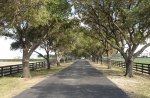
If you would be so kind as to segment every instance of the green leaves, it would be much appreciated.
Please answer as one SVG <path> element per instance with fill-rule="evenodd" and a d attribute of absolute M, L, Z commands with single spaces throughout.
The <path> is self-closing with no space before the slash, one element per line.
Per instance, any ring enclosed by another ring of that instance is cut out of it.
<path fill-rule="evenodd" d="M 11 44 L 11 48 L 9 49 L 13 50 L 17 50 L 21 48 L 22 44 L 20 41 L 15 41 L 17 42 L 12 42 Z"/>

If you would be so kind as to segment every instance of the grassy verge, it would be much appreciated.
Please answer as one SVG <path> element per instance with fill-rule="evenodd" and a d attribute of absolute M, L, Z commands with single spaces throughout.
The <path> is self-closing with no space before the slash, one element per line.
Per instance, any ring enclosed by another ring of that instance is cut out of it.
<path fill-rule="evenodd" d="M 29 88 L 33 86 L 43 80 L 47 78 L 47 76 L 49 76 L 55 74 L 60 71 L 69 66 L 70 64 L 71 66 L 71 62 L 69 63 L 65 63 L 58 67 L 57 66 L 53 66 L 51 69 L 51 70 L 44 69 L 36 71 L 32 71 L 31 73 L 32 77 L 31 79 L 26 79 L 20 78 L 21 74 L 17 74 L 12 77 L 6 77 L 0 78 L 0 97 L 3 98 L 11 98 L 16 95 Z"/>
<path fill-rule="evenodd" d="M 150 64 L 150 58 L 135 58 L 134 62 L 137 63 L 139 63 Z M 111 59 L 113 60 L 120 61 L 124 61 L 124 59 L 122 58 L 118 58 L 116 59 Z"/>
<path fill-rule="evenodd" d="M 92 63 L 93 66 L 98 70 L 99 70 L 104 73 L 104 75 L 113 82 L 124 91 L 131 97 L 129 98 L 150 98 L 150 79 L 149 75 L 148 77 L 143 75 L 139 75 L 135 74 L 133 78 L 128 78 L 123 76 L 124 74 L 124 69 L 122 68 L 116 67 L 112 67 L 112 69 L 107 69 L 107 66 L 105 65 L 96 64 Z"/>

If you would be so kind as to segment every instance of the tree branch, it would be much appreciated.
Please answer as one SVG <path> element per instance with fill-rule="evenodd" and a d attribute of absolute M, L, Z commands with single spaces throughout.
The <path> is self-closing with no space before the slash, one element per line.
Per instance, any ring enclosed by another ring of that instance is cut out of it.
<path fill-rule="evenodd" d="M 136 57 L 141 54 L 144 50 L 150 46 L 150 43 L 147 44 L 140 49 L 140 50 L 133 54 L 135 55 L 132 56 Z"/>
<path fill-rule="evenodd" d="M 45 59 L 47 59 L 44 55 L 36 51 L 33 51 L 38 54 Z"/>

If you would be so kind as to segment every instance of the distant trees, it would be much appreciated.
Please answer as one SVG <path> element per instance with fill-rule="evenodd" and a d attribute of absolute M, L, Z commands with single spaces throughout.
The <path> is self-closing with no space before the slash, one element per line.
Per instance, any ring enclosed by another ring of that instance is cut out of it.
<path fill-rule="evenodd" d="M 146 43 L 146 39 L 150 37 L 150 19 L 149 21 L 150 16 L 148 11 L 150 7 L 150 1 L 148 0 L 91 0 L 85 0 L 87 1 L 81 0 L 73 0 L 74 4 L 74 5 L 82 23 L 86 24 L 86 27 L 88 27 L 88 30 L 92 31 L 93 30 L 98 32 L 92 34 L 96 36 L 97 36 L 101 39 L 105 40 L 109 45 L 121 53 L 121 54 L 125 60 L 126 67 L 126 71 L 125 76 L 133 77 L 132 67 L 133 69 L 133 60 L 148 47 L 150 46 L 150 43 Z M 137 51 L 138 46 L 141 44 L 145 45 L 141 49 Z"/>
<path fill-rule="evenodd" d="M 60 60 L 63 56 L 64 54 L 68 54 L 75 46 L 75 44 L 77 40 L 76 41 L 77 36 L 77 32 L 76 32 L 78 28 L 78 21 L 75 20 L 77 19 L 70 20 L 71 19 L 67 20 L 62 20 L 61 24 L 58 26 L 55 34 L 55 38 L 53 42 L 53 48 L 55 52 L 56 57 L 57 65 L 60 66 Z"/>
<path fill-rule="evenodd" d="M 77 43 L 76 42 L 75 47 L 71 53 L 72 55 L 79 58 L 83 57 L 87 58 L 92 56 L 92 60 L 95 61 L 97 61 L 98 63 L 99 57 L 101 57 L 103 53 L 102 52 L 104 48 L 103 49 L 100 43 L 97 39 L 92 39 L 88 36 L 84 34 L 86 33 L 82 32 L 78 32 Z"/>

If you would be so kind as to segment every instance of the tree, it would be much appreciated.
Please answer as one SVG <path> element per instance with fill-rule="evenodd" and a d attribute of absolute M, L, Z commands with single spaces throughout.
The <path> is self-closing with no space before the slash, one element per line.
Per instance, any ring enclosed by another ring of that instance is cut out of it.
<path fill-rule="evenodd" d="M 52 37 L 48 36 L 49 37 L 45 39 L 48 39 L 44 41 L 43 42 L 40 46 L 40 48 L 45 50 L 46 54 L 47 55 L 44 55 L 41 53 L 37 51 L 33 51 L 36 52 L 38 55 L 39 53 L 39 56 L 44 58 L 45 60 L 46 58 L 47 64 L 47 69 L 50 69 L 51 65 L 50 67 L 50 52 L 52 51 L 53 39 Z"/>
<path fill-rule="evenodd" d="M 76 32 L 78 25 L 78 21 L 75 20 L 77 19 L 66 19 L 68 20 L 64 19 L 66 20 L 59 20 L 62 21 L 60 25 L 57 25 L 59 26 L 55 28 L 57 28 L 55 32 L 54 30 L 56 36 L 53 42 L 53 48 L 55 52 L 56 57 L 57 65 L 60 66 L 60 59 L 64 56 L 62 55 L 69 53 L 74 47 L 75 42 L 76 44 L 76 38 L 77 36 L 75 32 Z M 58 35 L 60 36 L 57 36 Z"/>
<path fill-rule="evenodd" d="M 61 47 L 59 46 L 58 45 L 60 45 L 60 42 L 57 41 L 61 38 L 61 40 L 66 40 L 64 36 L 62 35 L 66 34 L 63 32 L 65 32 L 71 27 L 72 23 L 71 24 L 72 20 L 69 20 L 70 10 L 71 12 L 71 7 L 69 3 L 70 2 L 65 1 L 67 0 L 61 0 L 63 1 L 56 0 L 56 4 L 54 4 L 50 3 L 48 8 L 50 9 L 50 12 L 53 16 L 56 21 L 56 23 L 54 29 L 52 31 L 48 32 L 46 37 L 44 41 L 42 42 L 41 47 L 42 48 L 44 49 L 47 55 L 46 56 L 46 57 L 42 54 L 36 51 L 35 52 L 39 54 L 45 59 L 47 60 L 47 69 L 50 69 L 50 56 L 49 54 L 52 49 L 53 51 L 56 50 L 56 45 L 58 49 L 58 47 Z M 60 60 L 60 59 L 62 56 L 61 57 L 62 53 L 60 52 L 58 53 L 57 54 L 57 62 L 59 58 L 59 62 Z M 65 51 L 63 50 L 65 49 L 61 50 L 61 51 Z M 66 48 L 66 46 L 63 46 L 64 47 Z M 63 43 L 66 44 L 68 43 Z M 66 35 L 68 35 L 67 33 Z M 57 45 L 55 44 L 59 44 Z M 62 48 L 62 44 L 61 46 Z"/>
<path fill-rule="evenodd" d="M 74 3 L 77 11 L 83 23 L 87 25 L 90 30 L 95 30 L 96 32 L 97 30 L 96 35 L 103 39 L 112 47 L 120 52 L 123 57 L 125 61 L 126 67 L 126 71 L 125 76 L 133 77 L 132 67 L 133 69 L 133 60 L 148 47 L 150 46 L 150 43 L 146 42 L 146 39 L 150 37 L 150 25 L 149 14 L 148 10 L 150 7 L 150 1 L 148 0 L 95 0 L 91 1 L 89 0 L 83 1 L 75 0 Z M 140 44 L 144 44 L 144 45 L 140 50 L 136 51 L 139 45 L 142 45 Z"/>
<path fill-rule="evenodd" d="M 31 77 L 30 74 L 29 61 L 30 57 L 35 50 L 41 43 L 45 38 L 47 33 L 50 28 L 53 28 L 53 22 L 51 25 L 47 26 L 47 25 L 35 27 L 27 27 L 27 23 L 25 26 L 18 25 L 20 26 L 14 28 L 16 29 L 15 32 L 16 30 L 15 34 L 12 34 L 14 35 L 10 37 L 12 38 L 16 41 L 11 44 L 12 49 L 22 49 L 23 51 L 22 64 L 23 62 L 23 77 L 27 78 Z"/>
<path fill-rule="evenodd" d="M 0 16 L 0 22 L 1 26 L 12 26 L 17 24 L 23 21 L 30 22 L 30 25 L 35 26 L 37 26 L 41 24 L 45 24 L 49 22 L 47 20 L 51 17 L 49 17 L 50 15 L 48 11 L 47 12 L 47 7 L 46 7 L 48 3 L 54 3 L 54 1 L 46 0 L 18 0 L 20 1 L 16 0 L 1 0 L 0 3 L 0 8 L 1 6 L 0 13 L 1 13 Z"/>
<path fill-rule="evenodd" d="M 15 41 L 16 42 L 12 43 L 12 48 L 15 49 L 21 48 L 23 51 L 22 64 L 23 62 L 23 77 L 27 78 L 31 77 L 30 73 L 29 64 L 29 60 L 31 55 L 36 48 L 46 39 L 47 35 L 47 33 L 51 31 L 57 21 L 56 21 L 58 17 L 60 17 L 62 14 L 55 12 L 53 12 L 53 9 L 59 8 L 55 5 L 60 4 L 68 1 L 59 2 L 59 1 L 40 0 L 31 0 L 33 1 L 27 0 L 23 0 L 21 1 L 16 2 L 19 3 L 19 6 L 17 6 L 17 15 L 15 19 L 15 23 L 14 21 L 12 25 L 9 25 L 9 19 L 7 19 L 4 21 L 3 22 L 7 25 L 8 25 L 5 31 L 9 33 L 5 33 L 6 36 L 9 36 L 8 35 L 14 39 Z M 19 14 L 18 12 L 19 9 Z M 57 14 L 57 17 L 56 16 Z"/>

